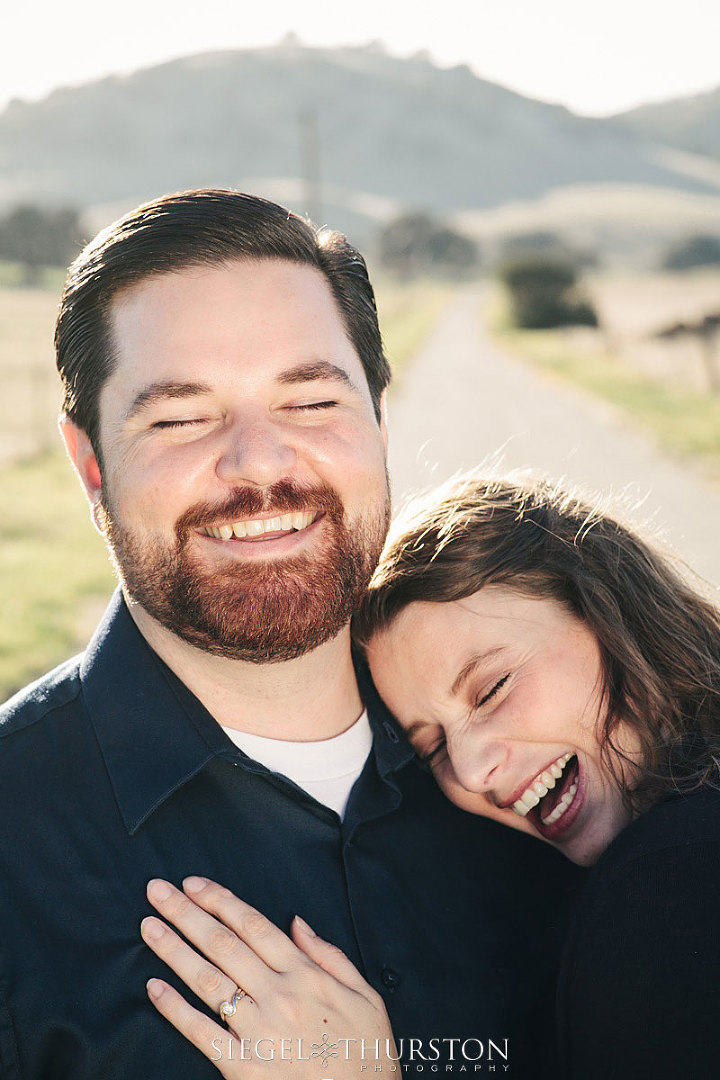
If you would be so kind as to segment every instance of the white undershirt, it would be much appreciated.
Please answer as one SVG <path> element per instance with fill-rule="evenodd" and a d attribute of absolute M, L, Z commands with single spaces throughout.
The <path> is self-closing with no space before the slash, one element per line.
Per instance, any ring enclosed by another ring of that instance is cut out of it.
<path fill-rule="evenodd" d="M 272 771 L 283 775 L 343 817 L 352 787 L 362 771 L 372 745 L 372 734 L 366 710 L 355 723 L 340 735 L 321 741 L 308 742 L 286 741 L 246 733 L 225 727 L 222 728 L 232 741 L 248 756 L 264 765 Z"/>

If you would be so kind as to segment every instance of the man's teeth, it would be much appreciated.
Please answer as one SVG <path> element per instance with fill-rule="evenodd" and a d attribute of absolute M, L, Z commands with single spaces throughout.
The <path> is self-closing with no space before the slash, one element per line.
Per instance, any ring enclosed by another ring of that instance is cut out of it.
<path fill-rule="evenodd" d="M 300 531 L 308 527 L 317 518 L 317 512 L 297 512 L 266 519 L 259 519 L 243 520 L 230 524 L 217 527 L 206 527 L 202 529 L 205 534 L 217 539 L 229 540 L 233 537 L 240 539 L 260 536 L 266 533 Z"/>
<path fill-rule="evenodd" d="M 539 804 L 540 800 L 552 790 L 562 775 L 563 770 L 574 754 L 566 753 L 555 761 L 549 768 L 540 774 L 513 805 L 513 810 L 520 816 L 524 818 L 530 810 Z M 544 824 L 551 824 L 560 818 L 572 801 L 577 790 L 577 781 L 575 781 L 569 790 L 563 795 L 558 804 L 547 818 L 542 819 Z"/>

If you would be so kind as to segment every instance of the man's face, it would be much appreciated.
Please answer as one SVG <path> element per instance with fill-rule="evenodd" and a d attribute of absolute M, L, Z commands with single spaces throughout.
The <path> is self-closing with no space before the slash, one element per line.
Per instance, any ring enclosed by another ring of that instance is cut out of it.
<path fill-rule="evenodd" d="M 127 594 L 161 624 L 198 648 L 224 656 L 260 662 L 295 658 L 336 635 L 347 623 L 377 561 L 387 528 L 389 509 L 384 430 L 376 421 L 365 375 L 324 276 L 314 268 L 285 261 L 247 261 L 152 276 L 116 297 L 110 318 L 118 363 L 100 395 L 100 434 L 103 458 L 100 516 Z M 91 469 L 81 469 L 88 487 L 92 487 Z"/>

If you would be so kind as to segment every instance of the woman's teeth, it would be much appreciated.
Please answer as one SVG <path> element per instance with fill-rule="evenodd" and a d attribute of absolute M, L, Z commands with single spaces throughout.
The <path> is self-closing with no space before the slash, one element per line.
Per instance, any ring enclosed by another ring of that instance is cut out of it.
<path fill-rule="evenodd" d="M 576 779 L 569 788 L 562 796 L 553 810 L 545 817 L 541 816 L 541 821 L 543 825 L 551 825 L 560 819 L 567 810 L 573 801 L 578 789 L 578 780 Z"/>
<path fill-rule="evenodd" d="M 566 753 L 555 761 L 549 768 L 540 774 L 513 805 L 512 809 L 520 816 L 524 818 L 540 801 L 551 790 L 555 788 L 557 781 L 561 778 L 564 768 L 574 755 L 573 753 Z M 568 791 L 564 793 L 558 804 L 547 818 L 543 820 L 545 824 L 549 824 L 558 819 L 569 805 L 577 790 L 577 780 Z"/>
<path fill-rule="evenodd" d="M 268 533 L 300 531 L 308 527 L 317 518 L 317 512 L 297 512 L 267 519 L 245 520 L 218 527 L 205 527 L 201 531 L 211 537 L 223 540 L 229 540 L 234 537 L 240 539 L 247 537 L 256 537 Z"/>

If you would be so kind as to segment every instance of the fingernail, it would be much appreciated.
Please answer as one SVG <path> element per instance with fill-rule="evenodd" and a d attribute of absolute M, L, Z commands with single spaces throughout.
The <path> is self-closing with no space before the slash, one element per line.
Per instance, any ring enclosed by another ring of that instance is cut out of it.
<path fill-rule="evenodd" d="M 313 929 L 309 925 L 309 924 L 298 915 L 295 915 L 295 920 L 302 930 L 312 937 L 317 937 L 317 935 Z"/>
<path fill-rule="evenodd" d="M 186 892 L 193 893 L 197 893 L 203 890 L 209 883 L 208 879 L 198 876 L 191 876 L 183 880 L 183 887 Z"/>
<path fill-rule="evenodd" d="M 160 998 L 164 992 L 165 986 L 161 980 L 155 978 L 151 978 L 146 985 L 147 992 L 151 999 L 156 1000 Z"/>
<path fill-rule="evenodd" d="M 147 917 L 141 921 L 141 933 L 144 938 L 152 940 L 159 940 L 165 933 L 165 927 L 160 921 L 152 917 Z"/>
<path fill-rule="evenodd" d="M 169 898 L 172 893 L 172 888 L 167 882 L 161 879 L 153 879 L 148 882 L 147 893 L 149 899 L 161 902 Z"/>

